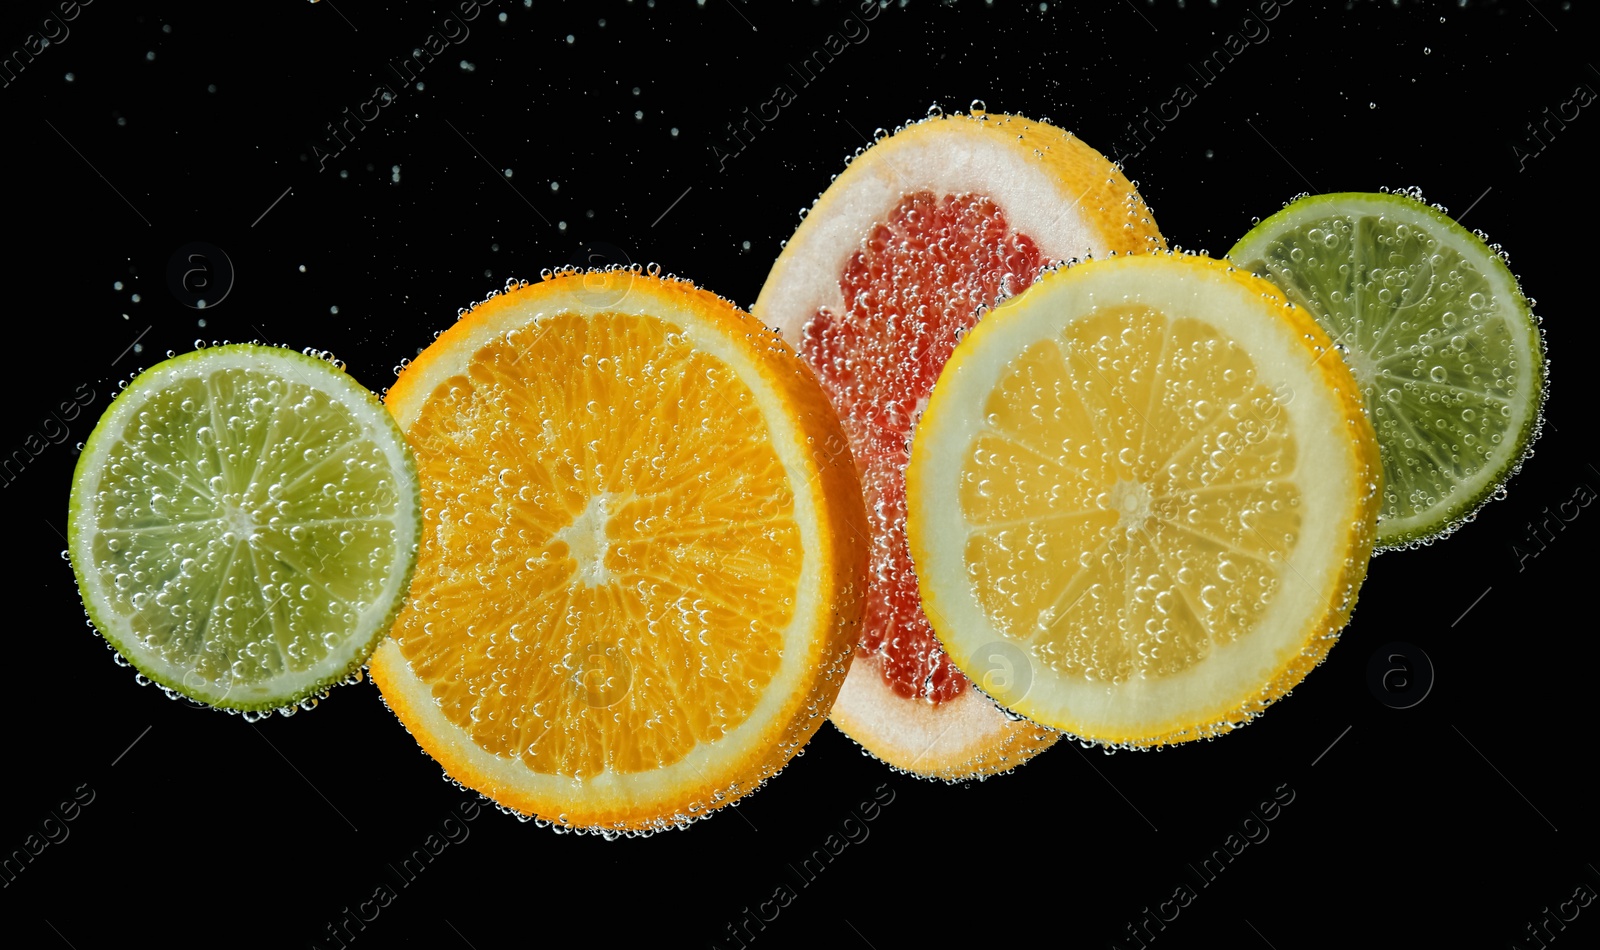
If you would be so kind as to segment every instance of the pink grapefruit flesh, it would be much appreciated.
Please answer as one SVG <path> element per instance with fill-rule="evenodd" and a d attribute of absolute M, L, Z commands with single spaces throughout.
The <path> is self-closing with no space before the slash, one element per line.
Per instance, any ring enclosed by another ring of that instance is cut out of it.
<path fill-rule="evenodd" d="M 921 192 L 906 196 L 853 257 L 839 280 L 849 307 L 840 315 L 822 307 L 803 329 L 800 350 L 837 408 L 862 474 L 872 539 L 867 618 L 857 656 L 880 656 L 879 674 L 896 696 L 939 704 L 954 699 L 969 687 L 969 681 L 949 663 L 923 613 L 905 535 L 906 507 L 904 471 L 909 458 L 909 432 L 960 335 L 977 322 L 979 308 L 1027 288 L 1044 263 L 1033 240 L 1012 230 L 994 201 L 978 195 L 942 196 Z"/>
<path fill-rule="evenodd" d="M 939 117 L 912 124 L 861 153 L 818 200 L 774 266 L 752 312 L 797 347 L 837 409 L 863 481 L 871 534 L 866 618 L 854 663 L 829 717 L 851 738 L 888 765 L 923 777 L 959 781 L 1008 771 L 1054 743 L 1060 734 L 1002 711 L 950 663 L 925 616 L 907 544 L 905 478 L 912 430 L 946 360 L 963 333 L 977 323 L 983 308 L 1027 288 L 1045 265 L 1061 260 L 1165 247 L 1146 206 L 1115 165 L 1067 132 L 1014 116 L 982 114 Z"/>

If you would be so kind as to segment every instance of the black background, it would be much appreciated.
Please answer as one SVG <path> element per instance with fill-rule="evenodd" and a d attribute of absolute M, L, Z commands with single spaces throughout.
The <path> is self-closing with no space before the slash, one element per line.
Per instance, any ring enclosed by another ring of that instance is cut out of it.
<path fill-rule="evenodd" d="M 1 488 L 15 566 L 3 651 L 10 682 L 0 851 L 21 850 L 31 833 L 57 838 L 0 889 L 0 940 L 12 946 L 108 947 L 145 934 L 182 945 L 307 946 L 386 884 L 397 894 L 351 945 L 473 947 L 666 940 L 737 947 L 727 932 L 784 884 L 796 893 L 752 945 L 926 946 L 978 939 L 1103 947 L 1186 883 L 1198 895 L 1155 939 L 1160 946 L 1422 946 L 1457 941 L 1503 946 L 1583 886 L 1600 893 L 1591 752 L 1596 647 L 1591 566 L 1600 508 L 1571 503 L 1600 489 L 1585 371 L 1596 345 L 1593 293 L 1595 103 L 1533 140 L 1527 127 L 1599 83 L 1593 14 L 1575 2 L 1291 3 L 1208 86 L 1197 70 L 1259 4 L 1157 0 L 1034 4 L 896 0 L 807 85 L 790 68 L 824 45 L 858 4 L 695 2 L 492 3 L 410 89 L 387 69 L 438 30 L 453 6 L 354 0 L 244 4 L 96 1 L 0 93 L 9 188 L 3 211 L 10 379 L 0 450 L 30 458 Z M 390 871 L 476 797 L 447 784 L 366 683 L 340 688 L 314 712 L 255 723 L 174 703 L 118 665 L 84 620 L 62 537 L 75 450 L 124 378 L 197 340 L 255 340 L 331 350 L 373 390 L 486 291 L 566 262 L 651 261 L 748 306 L 803 209 L 875 130 L 979 99 L 991 110 L 1051 119 L 1127 165 L 1170 243 L 1218 253 L 1296 193 L 1412 186 L 1505 246 L 1542 319 L 1555 376 L 1544 437 L 1508 495 L 1445 543 L 1375 559 L 1351 624 L 1325 664 L 1262 720 L 1223 740 L 1153 753 L 1105 755 L 1064 742 L 1013 774 L 963 788 L 894 775 L 826 725 L 799 760 L 741 806 L 679 832 L 616 842 L 553 833 L 485 808 L 409 887 Z M 168 290 L 168 259 L 194 240 L 223 249 L 237 274 L 222 303 L 197 311 Z M 1411 709 L 1368 682 L 1369 662 L 1395 640 L 1432 658 L 1432 690 Z M 1212 885 L 1191 871 L 1280 786 L 1295 796 Z M 878 790 L 893 797 L 813 883 L 793 871 Z M 796 98 L 741 149 L 725 129 L 781 84 Z M 399 96 L 341 150 L 324 127 L 359 109 L 381 82 Z M 1196 98 L 1140 149 L 1127 127 L 1183 83 Z M 0 12 L 0 50 L 21 46 L 55 5 L 25 0 Z M 1600 902 L 1556 933 L 1565 946 L 1600 944 Z M 51 410 L 76 392 L 95 396 L 64 438 Z M 1530 522 L 1549 517 L 1554 539 L 1529 540 Z M 90 803 L 52 817 L 77 789 Z"/>

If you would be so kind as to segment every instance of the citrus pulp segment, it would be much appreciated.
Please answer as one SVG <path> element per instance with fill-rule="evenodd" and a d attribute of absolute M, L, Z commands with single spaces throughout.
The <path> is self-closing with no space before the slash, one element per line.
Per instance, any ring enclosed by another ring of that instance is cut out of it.
<path fill-rule="evenodd" d="M 329 687 L 358 673 L 405 598 L 415 561 L 420 520 L 416 470 L 398 427 L 375 396 L 325 361 L 271 346 L 231 345 L 203 349 L 165 361 L 139 375 L 111 403 L 86 442 L 74 474 L 69 516 L 69 552 L 86 608 L 97 629 L 140 673 L 173 693 L 221 708 L 253 712 L 310 704 Z"/>
<path fill-rule="evenodd" d="M 412 599 L 372 661 L 372 675 L 395 714 L 452 778 L 519 814 L 564 828 L 614 833 L 648 832 L 685 823 L 741 798 L 781 768 L 818 728 L 843 679 L 859 629 L 866 559 L 864 514 L 857 476 L 834 414 L 812 375 L 783 342 L 723 299 L 684 282 L 615 270 L 563 274 L 492 297 L 469 312 L 404 369 L 386 398 L 416 453 L 423 490 L 424 531 Z"/>
<path fill-rule="evenodd" d="M 953 781 L 1009 770 L 1056 741 L 1056 733 L 1002 712 L 948 662 L 923 614 L 904 534 L 906 511 L 904 473 L 911 428 L 950 350 L 988 304 L 1028 287 L 1044 263 L 1164 246 L 1147 208 L 1133 186 L 1111 162 L 1066 131 L 1016 116 L 978 114 L 935 117 L 910 125 L 859 153 L 813 206 L 773 267 L 753 311 L 760 321 L 779 328 L 813 367 L 840 415 L 866 489 L 873 544 L 867 616 L 856 660 L 830 718 L 871 755 L 913 774 Z M 1008 676 L 1007 658 L 998 657 L 979 679 Z"/>
<path fill-rule="evenodd" d="M 1139 255 L 1091 262 L 1047 274 L 1029 290 L 996 308 L 962 340 L 945 366 L 915 434 L 907 475 L 908 535 L 925 609 L 949 656 L 963 670 L 982 668 L 997 654 L 1012 656 L 1019 669 L 991 690 L 998 703 L 1028 718 L 1107 746 L 1147 747 L 1225 734 L 1289 691 L 1322 659 L 1350 615 L 1372 548 L 1379 487 L 1378 451 L 1354 381 L 1341 361 L 1322 357 L 1332 343 L 1310 318 L 1258 278 L 1199 256 Z"/>
<path fill-rule="evenodd" d="M 1546 377 L 1539 325 L 1506 262 L 1477 235 L 1408 193 L 1330 194 L 1297 200 L 1255 227 L 1229 252 L 1230 259 L 1277 284 L 1330 333 L 1358 381 L 1379 440 L 1385 483 L 1378 538 L 1380 548 L 1404 547 L 1443 538 L 1471 518 L 1521 466 L 1539 429 Z"/>

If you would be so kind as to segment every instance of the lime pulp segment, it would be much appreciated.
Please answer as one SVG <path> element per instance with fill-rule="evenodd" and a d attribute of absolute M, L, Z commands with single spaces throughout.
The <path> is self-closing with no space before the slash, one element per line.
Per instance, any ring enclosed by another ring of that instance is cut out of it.
<path fill-rule="evenodd" d="M 238 710 L 273 709 L 303 702 L 358 670 L 391 624 L 409 585 L 420 527 L 416 469 L 398 427 L 374 395 L 324 361 L 278 348 L 244 345 L 204 349 L 161 363 L 134 380 L 109 407 L 87 442 L 74 475 L 68 541 L 81 592 L 95 626 L 140 672 L 168 689 L 211 705 Z"/>
<path fill-rule="evenodd" d="M 1293 302 L 1306 308 L 1334 340 L 1360 386 L 1379 441 L 1384 480 L 1377 541 L 1381 548 L 1403 547 L 1442 538 L 1470 519 L 1520 465 L 1537 431 L 1544 391 L 1543 350 L 1537 323 L 1511 272 L 1496 251 L 1439 211 L 1403 193 L 1325 195 L 1299 200 L 1257 226 L 1229 252 L 1234 261 L 1279 286 Z"/>

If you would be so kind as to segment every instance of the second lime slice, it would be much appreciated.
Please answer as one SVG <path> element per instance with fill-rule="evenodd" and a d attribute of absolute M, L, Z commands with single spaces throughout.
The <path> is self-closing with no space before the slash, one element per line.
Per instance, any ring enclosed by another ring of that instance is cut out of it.
<path fill-rule="evenodd" d="M 1338 193 L 1299 199 L 1257 225 L 1227 255 L 1235 262 L 1274 283 L 1325 327 L 1359 384 L 1379 441 L 1384 479 L 1377 545 L 1386 549 L 1414 546 L 1446 536 L 1472 517 L 1520 466 L 1538 432 L 1545 387 L 1544 353 L 1537 318 L 1498 251 L 1440 211 L 1405 193 Z"/>

